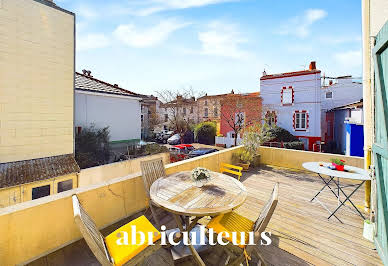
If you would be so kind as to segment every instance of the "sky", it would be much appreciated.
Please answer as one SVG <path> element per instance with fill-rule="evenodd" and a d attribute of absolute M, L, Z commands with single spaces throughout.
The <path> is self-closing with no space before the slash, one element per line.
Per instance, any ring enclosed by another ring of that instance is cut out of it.
<path fill-rule="evenodd" d="M 83 68 L 92 71 L 92 76 L 138 93 L 155 95 L 158 90 L 180 90 L 189 88 L 210 94 L 219 94 L 229 92 L 253 92 L 259 90 L 259 80 L 264 69 L 269 74 L 302 70 L 308 68 L 310 61 L 317 61 L 317 67 L 327 76 L 353 75 L 360 78 L 362 72 L 361 41 L 361 0 L 278 0 L 274 1 L 262 0 L 72 0 L 55 0 L 57 5 L 76 14 L 76 70 L 80 72 Z"/>

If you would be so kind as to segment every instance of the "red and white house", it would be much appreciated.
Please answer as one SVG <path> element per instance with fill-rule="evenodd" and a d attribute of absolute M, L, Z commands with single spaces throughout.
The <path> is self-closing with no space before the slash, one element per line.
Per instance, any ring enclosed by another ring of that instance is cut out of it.
<path fill-rule="evenodd" d="M 308 70 L 268 75 L 264 72 L 260 80 L 260 94 L 263 101 L 263 114 L 269 124 L 274 125 L 274 124 L 287 130 L 305 143 L 305 149 L 312 150 L 317 146 L 313 144 L 320 144 L 321 138 L 321 71 L 316 68 L 316 62 L 311 62 Z"/>

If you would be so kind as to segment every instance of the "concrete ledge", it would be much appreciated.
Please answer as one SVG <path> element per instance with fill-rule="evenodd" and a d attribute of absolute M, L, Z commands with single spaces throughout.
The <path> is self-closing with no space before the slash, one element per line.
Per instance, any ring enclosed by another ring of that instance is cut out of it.
<path fill-rule="evenodd" d="M 105 180 L 99 183 L 75 189 L 43 198 L 0 209 L 0 257 L 1 265 L 25 264 L 61 248 L 81 238 L 79 230 L 74 221 L 71 196 L 76 193 L 81 203 L 94 220 L 99 228 L 103 228 L 134 214 L 144 209 L 148 205 L 140 172 L 122 176 L 130 169 L 121 163 L 110 164 L 87 170 L 90 176 L 97 175 Z M 180 171 L 191 170 L 198 166 L 206 167 L 214 171 L 218 171 L 219 162 L 230 162 L 233 152 L 242 147 L 237 147 L 175 163 L 166 165 L 166 170 L 168 174 Z"/>
<path fill-rule="evenodd" d="M 335 154 L 304 151 L 288 149 L 261 146 L 259 150 L 261 164 L 278 166 L 288 168 L 301 170 L 305 170 L 302 166 L 303 162 L 316 161 L 329 162 L 331 158 L 336 158 L 341 159 L 346 161 L 346 164 L 360 168 L 364 168 L 364 157 L 347 156 Z"/>
<path fill-rule="evenodd" d="M 150 160 L 162 157 L 165 164 L 169 164 L 170 160 L 170 155 L 166 152 L 137 158 L 109 164 L 93 167 L 85 169 L 82 169 L 79 175 L 79 182 L 78 187 L 83 187 L 99 183 L 119 177 L 123 177 L 133 173 L 141 172 L 140 166 L 140 162 L 146 160 Z"/>
<path fill-rule="evenodd" d="M 95 184 L 75 189 L 43 198 L 0 209 L 0 259 L 1 265 L 9 265 L 22 264 L 29 262 L 63 247 L 81 238 L 81 235 L 74 221 L 71 196 L 76 193 L 84 207 L 94 220 L 99 228 L 103 228 L 144 209 L 148 205 L 140 171 L 129 174 L 130 168 L 122 165 L 122 162 L 86 170 L 91 177 L 99 176 L 103 180 Z M 363 158 L 275 148 L 260 147 L 261 162 L 265 164 L 297 169 L 301 169 L 301 163 L 307 161 L 327 161 L 331 158 L 338 158 L 345 159 L 349 165 L 363 167 Z M 232 154 L 243 147 L 239 146 L 202 156 L 166 165 L 167 174 L 183 171 L 187 171 L 199 166 L 215 171 L 219 171 L 220 162 L 231 163 Z"/>

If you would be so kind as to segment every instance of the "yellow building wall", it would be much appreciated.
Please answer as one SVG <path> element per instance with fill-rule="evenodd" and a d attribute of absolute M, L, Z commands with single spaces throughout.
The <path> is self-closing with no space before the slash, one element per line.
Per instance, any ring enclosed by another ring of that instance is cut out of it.
<path fill-rule="evenodd" d="M 345 160 L 345 164 L 348 165 L 363 168 L 364 164 L 364 157 L 349 156 L 334 154 L 313 152 L 296 150 L 279 148 L 267 147 L 261 146 L 259 149 L 260 159 L 260 163 L 265 165 L 269 165 L 288 168 L 299 170 L 305 170 L 302 165 L 305 162 L 309 162 L 313 161 L 318 162 L 330 162 L 330 159 L 334 158 L 337 159 Z"/>
<path fill-rule="evenodd" d="M 375 135 L 375 120 L 374 116 L 375 104 L 375 95 L 374 72 L 373 52 L 375 37 L 386 22 L 388 18 L 388 1 L 384 0 L 362 0 L 362 28 L 363 60 L 363 104 L 364 126 L 364 157 L 366 158 L 364 168 L 369 169 L 370 164 L 373 164 L 373 157 L 371 154 L 372 144 L 374 143 Z M 375 180 L 371 180 L 374 184 L 372 186 L 370 181 L 366 181 L 365 198 L 365 206 L 368 210 L 372 205 L 372 210 L 376 204 L 376 191 L 371 191 L 371 189 L 376 187 Z M 371 198 L 371 192 L 373 196 Z"/>
<path fill-rule="evenodd" d="M 0 11 L 0 163 L 46 157 L 57 155 L 73 153 L 73 112 L 74 72 L 74 15 L 67 13 L 33 0 L 0 0 Z"/>
<path fill-rule="evenodd" d="M 58 193 L 57 189 L 58 183 L 67 180 L 72 179 L 73 188 L 77 188 L 78 184 L 78 177 L 76 173 L 67 175 L 61 176 L 36 182 L 25 184 L 18 186 L 0 189 L 0 208 L 7 207 L 19 203 L 32 200 L 32 188 L 48 185 L 50 185 L 50 195 Z"/>
<path fill-rule="evenodd" d="M 170 153 L 160 153 L 162 154 L 157 154 L 143 157 L 109 164 L 104 165 L 85 169 L 82 169 L 79 175 L 79 187 L 83 187 L 103 182 L 119 177 L 121 177 L 141 171 L 140 164 L 141 161 L 151 160 L 157 158 L 162 157 L 165 165 L 170 163 Z"/>
<path fill-rule="evenodd" d="M 22 195 L 21 186 L 16 186 L 16 187 L 1 189 L 0 190 L 0 208 L 2 208 L 16 204 L 22 202 Z"/>

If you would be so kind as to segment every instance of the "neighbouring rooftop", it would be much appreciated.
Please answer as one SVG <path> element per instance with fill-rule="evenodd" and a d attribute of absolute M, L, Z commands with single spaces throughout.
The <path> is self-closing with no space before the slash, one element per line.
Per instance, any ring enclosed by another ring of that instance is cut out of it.
<path fill-rule="evenodd" d="M 265 70 L 264 69 L 263 76 L 259 79 L 262 80 L 266 80 L 270 79 L 283 78 L 297 76 L 307 75 L 312 74 L 321 73 L 321 70 L 316 69 L 316 63 L 317 62 L 313 61 L 311 62 L 310 63 L 309 68 L 310 69 L 306 70 L 291 72 L 287 72 L 275 74 L 267 74 Z"/>
<path fill-rule="evenodd" d="M 0 163 L 0 189 L 43 180 L 56 177 L 78 172 L 80 171 L 80 169 L 74 158 L 73 154 L 69 154 L 65 155 L 61 155 L 43 158 L 20 161 L 4 163 Z"/>
<path fill-rule="evenodd" d="M 93 92 L 111 94 L 125 96 L 139 97 L 143 95 L 141 95 L 128 90 L 122 88 L 117 85 L 119 84 L 111 84 L 101 80 L 97 79 L 92 76 L 90 71 L 87 71 L 85 69 L 83 74 L 82 74 L 78 72 L 75 73 L 75 86 L 76 90 L 80 90 Z"/>
<path fill-rule="evenodd" d="M 332 109 L 331 111 L 339 110 L 350 109 L 354 109 L 363 108 L 363 99 L 360 99 L 362 100 L 353 103 L 337 107 Z"/>
<path fill-rule="evenodd" d="M 262 248 L 263 255 L 267 262 L 271 265 L 383 265 L 373 244 L 362 237 L 363 225 L 362 219 L 347 208 L 341 208 L 338 214 L 344 224 L 339 223 L 336 219 L 327 220 L 328 212 L 316 202 L 309 202 L 315 193 L 323 187 L 322 181 L 316 176 L 308 172 L 268 166 L 263 166 L 244 174 L 241 180 L 248 190 L 248 197 L 246 201 L 236 212 L 252 220 L 256 220 L 263 205 L 268 198 L 275 183 L 280 182 L 279 195 L 279 202 L 267 230 L 272 232 L 272 245 Z M 32 262 L 30 265 L 99 265 L 83 239 Z M 221 249 L 212 246 L 211 250 L 201 255 L 207 265 L 216 265 L 221 255 Z M 337 202 L 328 191 L 322 194 L 320 200 L 333 210 L 336 206 Z M 139 213 L 103 230 L 103 234 L 107 234 L 143 213 Z M 363 206 L 364 189 L 360 189 L 352 197 L 353 202 L 357 205 Z M 166 215 L 161 222 L 172 227 L 172 217 Z M 190 258 L 181 261 L 176 265 L 193 265 Z M 202 219 L 201 223 L 206 223 L 208 219 Z M 146 210 L 146 215 L 151 217 L 150 212 Z M 346 188 L 344 192 L 349 192 Z"/>

